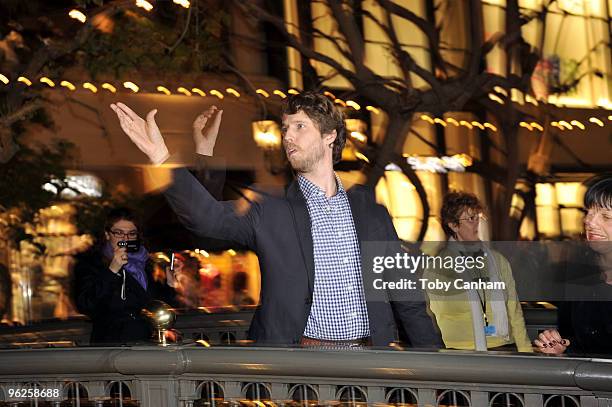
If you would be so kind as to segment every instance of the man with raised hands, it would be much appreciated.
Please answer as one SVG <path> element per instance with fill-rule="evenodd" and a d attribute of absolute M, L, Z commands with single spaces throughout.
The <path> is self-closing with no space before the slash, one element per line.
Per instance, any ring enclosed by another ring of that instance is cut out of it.
<path fill-rule="evenodd" d="M 163 192 L 181 221 L 190 231 L 201 236 L 232 241 L 255 252 L 258 256 L 261 273 L 261 289 L 259 305 L 254 315 L 248 337 L 259 344 L 294 344 L 348 347 L 369 345 L 387 346 L 397 338 L 396 320 L 401 322 L 412 347 L 429 348 L 443 348 L 441 337 L 426 309 L 423 295 L 409 301 L 368 300 L 372 292 L 363 283 L 370 278 L 362 270 L 360 253 L 362 241 L 397 242 L 398 238 L 387 210 L 375 202 L 373 191 L 359 185 L 346 192 L 332 166 L 340 160 L 346 137 L 343 115 L 327 97 L 313 92 L 304 92 L 285 99 L 282 112 L 282 143 L 296 177 L 287 187 L 284 197 L 269 197 L 260 202 L 253 202 L 247 214 L 238 215 L 230 202 L 218 201 L 184 168 L 174 169 L 172 184 Z M 123 130 L 154 164 L 165 163 L 169 156 L 168 150 L 154 118 L 156 110 L 149 112 L 145 121 L 123 103 L 110 105 L 117 115 Z M 197 118 L 194 124 L 194 138 L 197 154 L 212 156 L 221 121 L 222 111 L 213 106 Z"/>

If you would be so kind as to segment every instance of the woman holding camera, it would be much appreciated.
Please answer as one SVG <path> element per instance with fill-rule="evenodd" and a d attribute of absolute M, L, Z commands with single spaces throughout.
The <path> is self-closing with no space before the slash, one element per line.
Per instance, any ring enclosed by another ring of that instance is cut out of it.
<path fill-rule="evenodd" d="M 162 288 L 152 280 L 152 266 L 146 249 L 140 242 L 136 218 L 128 208 L 115 208 L 109 212 L 105 222 L 103 241 L 89 251 L 78 256 L 75 271 L 75 296 L 77 308 L 92 319 L 93 325 L 91 336 L 91 344 L 118 344 L 144 342 L 151 340 L 152 328 L 140 312 L 155 298 L 166 297 L 159 291 L 165 291 L 165 287 Z"/>

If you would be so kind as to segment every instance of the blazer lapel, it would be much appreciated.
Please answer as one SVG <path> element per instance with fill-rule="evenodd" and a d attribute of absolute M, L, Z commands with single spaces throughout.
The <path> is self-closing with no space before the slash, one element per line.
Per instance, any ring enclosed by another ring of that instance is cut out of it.
<path fill-rule="evenodd" d="M 311 230 L 311 223 L 306 202 L 304 197 L 299 187 L 298 181 L 294 180 L 287 188 L 286 196 L 291 210 L 295 230 L 299 240 L 301 253 L 308 276 L 309 288 L 311 294 L 314 289 L 314 259 L 313 244 Z"/>

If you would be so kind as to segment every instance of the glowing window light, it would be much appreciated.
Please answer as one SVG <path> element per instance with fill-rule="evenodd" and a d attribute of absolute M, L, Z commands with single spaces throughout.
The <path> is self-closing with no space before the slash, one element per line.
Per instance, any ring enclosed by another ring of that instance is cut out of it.
<path fill-rule="evenodd" d="M 65 87 L 72 91 L 75 91 L 76 89 L 75 85 L 68 81 L 64 80 L 60 82 L 60 86 Z"/>
<path fill-rule="evenodd" d="M 87 18 L 86 18 L 85 14 L 78 10 L 74 9 L 72 9 L 69 13 L 69 17 L 70 17 L 79 21 L 82 23 L 85 23 Z"/>
<path fill-rule="evenodd" d="M 508 91 L 500 86 L 495 86 L 493 89 L 494 91 L 503 95 L 506 97 L 508 96 Z"/>
<path fill-rule="evenodd" d="M 571 124 L 566 121 L 563 120 L 558 122 L 559 125 L 564 127 L 569 130 L 573 130 L 573 128 Z"/>
<path fill-rule="evenodd" d="M 222 99 L 224 98 L 224 95 L 219 91 L 215 89 L 213 89 L 209 91 L 210 94 L 217 97 L 217 98 Z"/>
<path fill-rule="evenodd" d="M 442 125 L 443 127 L 447 127 L 447 123 L 443 120 L 439 118 L 435 117 L 437 118 L 434 118 L 434 123 L 436 123 Z"/>
<path fill-rule="evenodd" d="M 279 148 L 281 144 L 281 132 L 278 123 L 272 120 L 264 120 L 262 121 L 256 121 L 252 123 L 252 128 L 253 138 L 258 147 L 265 149 L 272 149 Z"/>
<path fill-rule="evenodd" d="M 139 87 L 134 83 L 130 81 L 127 81 L 123 83 L 123 85 L 124 87 L 131 90 L 135 93 L 136 93 L 139 91 Z"/>
<path fill-rule="evenodd" d="M 285 97 L 286 99 L 286 94 L 283 92 L 277 89 L 278 90 L 274 90 L 273 93 L 274 94 L 284 99 Z"/>
<path fill-rule="evenodd" d="M 351 107 L 355 110 L 360 110 L 361 108 L 361 106 L 357 103 L 356 102 L 351 100 L 347 100 L 346 102 L 347 106 Z"/>
<path fill-rule="evenodd" d="M 112 93 L 116 93 L 116 88 L 112 85 L 108 83 L 104 82 L 101 87 L 111 92 Z"/>
<path fill-rule="evenodd" d="M 472 121 L 471 123 L 474 127 L 478 127 L 481 130 L 485 130 L 485 128 L 480 122 L 476 121 Z"/>
<path fill-rule="evenodd" d="M 295 95 L 300 94 L 298 93 L 300 92 L 295 89 L 290 89 L 286 92 L 293 95 Z"/>
<path fill-rule="evenodd" d="M 446 119 L 447 122 L 456 126 L 456 127 L 460 126 L 459 122 L 455 119 L 451 117 L 450 117 Z"/>
<path fill-rule="evenodd" d="M 433 124 L 435 123 L 433 118 L 425 114 L 422 114 L 420 117 L 420 119 L 428 122 L 431 124 Z"/>
<path fill-rule="evenodd" d="M 47 84 L 50 87 L 55 87 L 55 83 L 50 79 L 47 77 L 42 77 L 41 79 L 40 77 L 40 82 L 43 83 Z"/>
<path fill-rule="evenodd" d="M 608 120 L 611 120 L 612 122 L 612 115 L 610 115 L 609 117 L 608 115 Z"/>
<path fill-rule="evenodd" d="M 572 125 L 579 128 L 579 129 L 584 130 L 585 130 L 585 126 L 580 121 L 576 120 L 573 120 L 569 123 Z"/>
<path fill-rule="evenodd" d="M 1 74 L 0 75 L 0 81 L 4 83 L 5 85 L 9 83 L 10 82 L 9 80 L 5 75 Z"/>
<path fill-rule="evenodd" d="M 235 256 L 237 254 L 235 250 L 231 249 L 230 249 L 225 252 L 232 256 Z"/>
<path fill-rule="evenodd" d="M 177 88 L 177 92 L 181 93 L 187 96 L 191 96 L 192 95 L 190 91 L 185 88 L 181 86 Z"/>
<path fill-rule="evenodd" d="M 227 88 L 226 91 L 229 94 L 231 94 L 236 97 L 239 98 L 241 95 L 238 91 L 233 88 L 229 87 L 231 88 Z"/>
<path fill-rule="evenodd" d="M 146 0 L 136 0 L 135 5 L 138 7 L 145 9 L 146 11 L 150 11 L 153 9 L 153 5 Z"/>
<path fill-rule="evenodd" d="M 589 117 L 589 122 L 596 124 L 601 127 L 604 127 L 604 122 L 599 119 L 595 117 L 591 117 L 590 119 Z"/>
<path fill-rule="evenodd" d="M 467 127 L 469 129 L 473 129 L 473 127 L 471 123 L 467 121 L 463 120 L 459 121 L 460 125 Z"/>
<path fill-rule="evenodd" d="M 206 95 L 206 93 L 200 89 L 198 88 L 192 88 L 192 92 L 197 94 L 201 96 L 201 97 L 205 97 Z"/>
<path fill-rule="evenodd" d="M 328 91 L 324 91 L 323 94 L 334 100 L 335 98 L 336 100 L 336 96 L 332 93 Z"/>
<path fill-rule="evenodd" d="M 374 113 L 375 114 L 379 114 L 380 112 L 381 111 L 377 108 L 369 105 L 367 107 L 366 105 L 366 110 L 367 110 Z"/>
<path fill-rule="evenodd" d="M 270 96 L 270 94 L 266 91 L 263 89 L 258 89 L 257 88 L 256 93 L 261 95 L 266 98 L 269 98 Z"/>
<path fill-rule="evenodd" d="M 545 130 L 544 129 L 539 123 L 535 122 L 531 122 L 530 125 L 535 129 L 541 132 Z"/>
<path fill-rule="evenodd" d="M 345 102 L 342 100 L 338 98 L 337 97 L 334 101 L 334 103 L 338 104 L 344 107 L 346 107 L 347 106 Z"/>
<path fill-rule="evenodd" d="M 497 127 L 492 124 L 488 122 L 485 122 L 484 125 L 485 128 L 489 128 L 491 130 L 495 132 L 497 132 Z"/>
<path fill-rule="evenodd" d="M 181 6 L 185 8 L 189 8 L 190 6 L 190 2 L 187 0 L 173 0 L 173 4 L 174 3 Z"/>
<path fill-rule="evenodd" d="M 522 120 L 519 124 L 520 127 L 523 127 L 530 131 L 534 131 L 533 130 L 532 126 L 528 123 L 523 121 Z"/>
<path fill-rule="evenodd" d="M 498 96 L 492 93 L 489 93 L 488 95 L 489 99 L 490 99 L 500 104 L 504 104 L 504 100 L 502 99 Z"/>
<path fill-rule="evenodd" d="M 19 76 L 21 77 L 18 77 L 17 81 L 23 83 L 28 86 L 31 86 L 32 84 L 32 82 L 27 78 L 23 76 Z"/>
<path fill-rule="evenodd" d="M 170 90 L 165 87 L 160 85 L 161 86 L 157 86 L 156 89 L 157 91 L 165 94 L 166 95 L 171 95 L 171 94 Z"/>
<path fill-rule="evenodd" d="M 97 93 L 98 90 L 96 86 L 89 82 L 85 82 L 83 85 L 83 88 L 86 89 L 90 90 L 93 93 Z"/>

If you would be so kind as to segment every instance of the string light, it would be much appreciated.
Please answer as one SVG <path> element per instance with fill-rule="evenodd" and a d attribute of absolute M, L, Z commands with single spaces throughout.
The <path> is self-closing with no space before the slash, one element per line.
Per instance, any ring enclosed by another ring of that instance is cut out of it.
<path fill-rule="evenodd" d="M 351 107 L 355 110 L 360 110 L 361 108 L 359 104 L 351 100 L 348 100 L 346 103 L 346 105 Z"/>
<path fill-rule="evenodd" d="M 525 97 L 526 102 L 532 104 L 532 105 L 537 106 L 539 105 L 536 99 L 535 99 L 531 96 L 527 94 Z"/>
<path fill-rule="evenodd" d="M 256 93 L 261 95 L 266 98 L 269 98 L 270 96 L 270 94 L 266 91 L 262 89 L 258 89 L 257 88 Z"/>
<path fill-rule="evenodd" d="M 127 81 L 123 83 L 123 85 L 124 87 L 131 90 L 135 93 L 136 93 L 139 91 L 139 87 L 134 83 L 130 81 Z"/>
<path fill-rule="evenodd" d="M 447 123 L 443 120 L 439 118 L 436 117 L 434 120 L 434 124 L 435 123 L 442 125 L 443 127 L 447 127 Z"/>
<path fill-rule="evenodd" d="M 153 5 L 146 0 L 136 0 L 135 5 L 138 7 L 145 9 L 146 11 L 150 11 L 153 9 Z"/>
<path fill-rule="evenodd" d="M 201 96 L 201 97 L 205 97 L 206 95 L 206 93 L 200 89 L 198 88 L 192 88 L 192 92 L 197 94 Z"/>
<path fill-rule="evenodd" d="M 50 79 L 46 77 L 41 77 L 39 81 L 46 84 L 50 87 L 55 87 L 55 83 Z"/>
<path fill-rule="evenodd" d="M 177 88 L 177 92 L 181 93 L 187 96 L 191 96 L 192 95 L 190 91 L 185 88 L 181 86 Z"/>
<path fill-rule="evenodd" d="M 422 114 L 419 118 L 430 123 L 431 124 L 435 124 L 434 119 L 429 116 L 425 114 Z"/>
<path fill-rule="evenodd" d="M 488 128 L 494 132 L 497 132 L 497 127 L 492 124 L 488 122 L 485 122 L 484 125 L 485 128 Z"/>
<path fill-rule="evenodd" d="M 539 123 L 535 122 L 531 122 L 530 125 L 535 129 L 536 129 L 541 132 L 545 130 L 544 129 Z"/>
<path fill-rule="evenodd" d="M 346 107 L 347 106 L 345 102 L 342 100 L 338 98 L 337 97 L 334 101 L 334 103 L 338 104 L 344 107 Z"/>
<path fill-rule="evenodd" d="M 185 8 L 189 8 L 190 6 L 190 2 L 187 0 L 173 0 L 173 3 L 177 4 Z"/>
<path fill-rule="evenodd" d="M 17 81 L 23 83 L 28 86 L 31 86 L 32 84 L 32 82 L 27 78 L 23 76 L 19 76 L 21 77 L 18 77 Z"/>
<path fill-rule="evenodd" d="M 459 121 L 460 125 L 467 127 L 469 129 L 473 129 L 473 126 L 468 122 L 464 120 Z"/>
<path fill-rule="evenodd" d="M 563 131 L 566 129 L 558 123 L 559 122 L 553 121 L 552 123 L 551 121 L 551 126 L 554 127 L 555 127 L 561 130 L 562 131 Z"/>
<path fill-rule="evenodd" d="M 572 125 L 579 128 L 579 129 L 584 130 L 585 130 L 585 126 L 580 121 L 576 120 L 573 120 L 569 123 Z"/>
<path fill-rule="evenodd" d="M 573 130 L 573 128 L 571 124 L 567 122 L 562 120 L 563 121 L 559 121 L 558 124 L 569 130 Z"/>
<path fill-rule="evenodd" d="M 157 91 L 163 93 L 168 96 L 172 94 L 171 93 L 170 90 L 165 87 L 160 85 L 161 86 L 157 86 L 156 89 Z"/>
<path fill-rule="evenodd" d="M 227 88 L 226 91 L 229 94 L 231 94 L 238 98 L 241 96 L 239 92 L 233 88 L 229 87 L 231 88 Z"/>
<path fill-rule="evenodd" d="M 281 91 L 277 89 L 273 91 L 273 95 L 274 94 L 284 99 L 285 97 L 286 99 L 286 94 Z"/>
<path fill-rule="evenodd" d="M 1 74 L 0 75 L 0 81 L 4 83 L 6 85 L 10 82 L 8 78 L 5 75 Z"/>
<path fill-rule="evenodd" d="M 337 99 L 336 98 L 336 96 L 332 93 L 328 91 L 324 91 L 323 93 L 326 97 L 327 96 L 333 100 Z"/>
<path fill-rule="evenodd" d="M 219 91 L 215 89 L 213 89 L 209 91 L 210 94 L 217 97 L 217 98 L 222 99 L 224 98 L 224 95 Z"/>
<path fill-rule="evenodd" d="M 459 122 L 455 119 L 451 117 L 450 117 L 446 119 L 447 122 L 452 124 L 456 126 L 457 127 L 461 126 L 460 125 Z"/>
<path fill-rule="evenodd" d="M 525 128 L 529 131 L 533 131 L 533 130 L 532 126 L 528 123 L 523 121 L 521 121 L 519 125 L 520 127 L 524 127 Z"/>
<path fill-rule="evenodd" d="M 113 85 L 110 84 L 105 82 L 106 83 L 103 83 L 101 87 L 111 92 L 112 93 L 116 93 L 117 90 L 116 89 Z"/>
<path fill-rule="evenodd" d="M 480 122 L 476 121 L 472 121 L 471 124 L 476 127 L 477 127 L 481 130 L 485 130 L 485 128 Z"/>
<path fill-rule="evenodd" d="M 295 95 L 300 94 L 298 93 L 300 92 L 295 89 L 290 89 L 286 92 L 289 94 Z"/>
<path fill-rule="evenodd" d="M 82 23 L 85 23 L 87 18 L 86 17 L 81 11 L 74 9 L 72 9 L 69 13 L 69 17 L 70 17 L 79 21 Z"/>
<path fill-rule="evenodd" d="M 367 110 L 374 113 L 374 114 L 378 115 L 380 112 L 380 110 L 372 106 L 368 105 L 367 107 L 366 105 L 366 110 Z"/>
<path fill-rule="evenodd" d="M 599 119 L 595 117 L 591 117 L 590 119 L 589 117 L 589 122 L 596 124 L 601 127 L 604 127 L 604 122 Z"/>
<path fill-rule="evenodd" d="M 60 82 L 60 86 L 65 87 L 72 91 L 75 91 L 76 89 L 75 85 L 68 81 L 64 80 Z"/>
<path fill-rule="evenodd" d="M 83 85 L 83 88 L 90 90 L 93 93 L 97 93 L 98 90 L 97 87 L 89 82 L 85 82 Z"/>
<path fill-rule="evenodd" d="M 504 104 L 504 101 L 500 97 L 495 94 L 491 93 L 488 94 L 489 99 L 490 99 L 500 104 Z"/>
<path fill-rule="evenodd" d="M 365 163 L 370 163 L 369 159 L 364 155 L 361 152 L 357 151 L 355 153 L 356 158 L 360 159 L 361 160 L 367 162 Z"/>
<path fill-rule="evenodd" d="M 508 96 L 508 91 L 500 86 L 495 86 L 493 89 L 494 91 L 503 95 L 506 97 Z"/>

